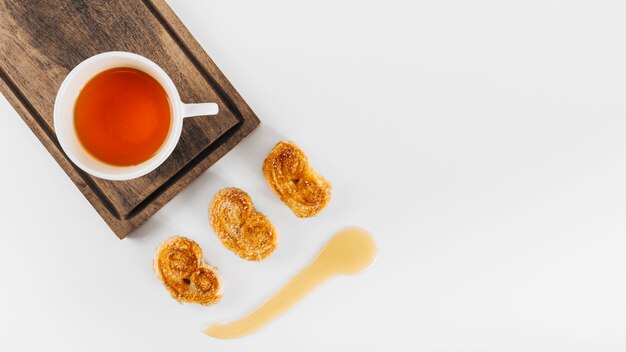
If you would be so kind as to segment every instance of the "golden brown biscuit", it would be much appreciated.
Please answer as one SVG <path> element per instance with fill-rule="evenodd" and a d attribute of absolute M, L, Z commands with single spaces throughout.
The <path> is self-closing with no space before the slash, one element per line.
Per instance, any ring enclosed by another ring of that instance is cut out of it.
<path fill-rule="evenodd" d="M 278 240 L 277 231 L 269 220 L 261 213 L 256 210 L 249 195 L 241 189 L 235 188 L 224 188 L 216 194 L 210 206 L 209 213 L 211 225 L 224 246 L 242 258 L 251 261 L 259 261 L 265 259 L 276 249 Z"/>
<path fill-rule="evenodd" d="M 170 293 L 173 298 L 181 302 L 197 303 L 203 305 L 210 305 L 218 302 L 222 296 L 219 274 L 215 268 L 205 263 L 202 258 L 202 251 L 196 242 L 188 238 L 176 236 L 164 241 L 156 252 L 153 265 L 154 271 Z"/>
<path fill-rule="evenodd" d="M 295 143 L 288 141 L 281 141 L 271 151 L 263 163 L 263 173 L 268 183 L 272 189 L 279 197 L 292 211 L 295 215 L 302 218 L 314 216 L 322 210 L 329 202 L 331 195 L 331 186 L 327 180 L 312 169 L 305 154 Z"/>

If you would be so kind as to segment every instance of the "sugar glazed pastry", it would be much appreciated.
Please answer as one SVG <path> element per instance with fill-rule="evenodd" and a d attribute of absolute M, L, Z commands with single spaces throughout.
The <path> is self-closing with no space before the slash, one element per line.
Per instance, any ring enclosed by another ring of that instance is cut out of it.
<path fill-rule="evenodd" d="M 331 186 L 327 180 L 310 167 L 307 156 L 295 143 L 288 141 L 280 141 L 273 149 L 266 158 L 263 164 L 263 173 L 270 187 L 291 210 L 297 216 L 303 218 L 315 216 L 328 204 L 331 196 Z"/>
<path fill-rule="evenodd" d="M 209 209 L 210 224 L 225 247 L 232 251 L 241 258 L 251 261 L 260 261 L 269 256 L 277 248 L 278 238 L 276 229 L 264 214 L 256 210 L 249 195 L 239 188 L 225 188 L 218 192 L 214 197 Z"/>
<path fill-rule="evenodd" d="M 222 298 L 222 289 L 219 275 L 216 269 L 203 261 L 201 249 L 197 243 L 188 238 L 176 236 L 164 241 L 155 253 L 153 267 L 157 276 L 162 282 L 173 298 L 181 303 L 185 302 L 206 305 L 217 303 Z"/>

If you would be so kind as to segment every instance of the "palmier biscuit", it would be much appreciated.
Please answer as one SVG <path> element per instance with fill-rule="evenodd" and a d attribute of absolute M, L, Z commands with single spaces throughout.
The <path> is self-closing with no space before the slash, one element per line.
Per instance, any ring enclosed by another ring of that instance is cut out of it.
<path fill-rule="evenodd" d="M 288 141 L 280 141 L 273 149 L 265 159 L 263 165 L 263 173 L 270 187 L 291 210 L 297 216 L 302 218 L 311 217 L 320 212 L 329 202 L 331 195 L 331 186 L 327 180 L 310 167 L 307 156 L 295 143 Z"/>
<path fill-rule="evenodd" d="M 219 274 L 216 269 L 203 261 L 201 248 L 192 240 L 184 237 L 176 236 L 164 241 L 155 253 L 153 267 L 155 272 L 173 298 L 180 302 L 197 303 L 203 305 L 210 305 L 218 302 L 222 296 L 222 291 Z"/>
<path fill-rule="evenodd" d="M 278 240 L 277 231 L 265 215 L 256 210 L 249 195 L 241 189 L 235 188 L 225 188 L 218 192 L 214 197 L 209 210 L 210 224 L 225 247 L 232 251 L 241 258 L 252 261 L 259 261 L 265 259 L 276 249 Z"/>

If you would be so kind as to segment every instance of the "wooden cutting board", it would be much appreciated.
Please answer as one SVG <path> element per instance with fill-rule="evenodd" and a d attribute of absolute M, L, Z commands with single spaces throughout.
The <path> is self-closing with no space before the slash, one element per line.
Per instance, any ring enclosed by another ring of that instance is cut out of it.
<path fill-rule="evenodd" d="M 139 226 L 197 177 L 255 129 L 260 121 L 173 12 L 163 0 L 0 0 L 0 90 L 59 164 L 118 237 L 123 238 Z M 217 116 L 209 118 L 202 116 L 185 120 L 180 142 L 168 160 L 156 170 L 143 177 L 129 181 L 109 181 L 90 176 L 76 167 L 61 150 L 53 129 L 53 104 L 58 88 L 71 69 L 88 57 L 107 51 L 126 51 L 140 54 L 159 64 L 170 76 L 179 90 L 183 102 L 192 103 L 213 101 L 219 103 L 220 111 Z"/>

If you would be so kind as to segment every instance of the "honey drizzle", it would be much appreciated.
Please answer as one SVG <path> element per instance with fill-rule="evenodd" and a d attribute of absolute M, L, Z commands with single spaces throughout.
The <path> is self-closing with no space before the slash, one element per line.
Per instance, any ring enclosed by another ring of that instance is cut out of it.
<path fill-rule="evenodd" d="M 209 336 L 220 339 L 232 339 L 248 335 L 258 330 L 284 313 L 324 282 L 333 277 L 341 275 L 354 275 L 364 270 L 374 262 L 377 252 L 376 246 L 370 234 L 363 229 L 352 227 L 343 230 L 334 235 L 311 263 L 289 281 L 277 292 L 264 303 L 248 314 L 240 319 L 229 323 L 223 324 L 216 323 L 206 327 L 202 330 Z"/>

